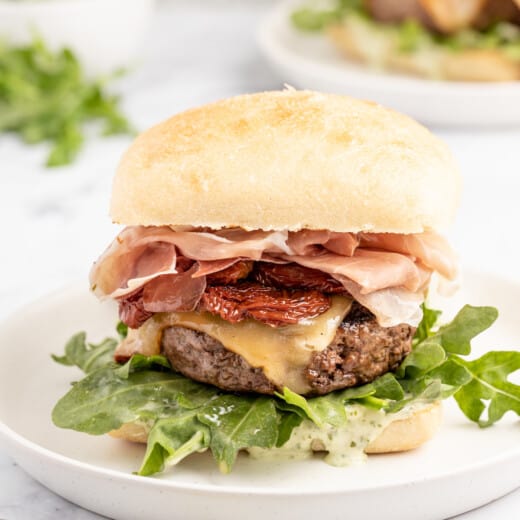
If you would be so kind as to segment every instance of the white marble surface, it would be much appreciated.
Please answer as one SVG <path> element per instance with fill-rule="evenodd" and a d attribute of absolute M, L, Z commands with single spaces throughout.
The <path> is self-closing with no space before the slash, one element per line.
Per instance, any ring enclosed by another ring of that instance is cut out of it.
<path fill-rule="evenodd" d="M 56 172 L 40 168 L 45 152 L 44 148 L 27 148 L 13 138 L 0 137 L 0 222 L 3 243 L 0 265 L 4 278 L 0 288 L 0 319 L 4 318 L 26 302 L 62 286 L 73 279 L 85 279 L 90 264 L 115 233 L 107 214 L 111 177 L 120 155 L 129 142 L 127 138 L 92 140 L 74 166 Z M 256 49 L 254 38 L 255 26 L 271 2 L 230 2 L 205 3 L 204 9 L 196 2 L 161 4 L 148 39 L 141 65 L 124 83 L 125 107 L 139 128 L 144 128 L 183 108 L 237 93 L 280 87 L 284 79 L 275 77 Z M 517 161 L 520 148 L 520 126 L 516 129 L 485 131 L 432 129 L 449 143 L 461 165 L 465 181 L 465 192 L 459 217 L 452 236 L 465 264 L 482 270 L 498 272 L 520 284 L 520 247 L 517 234 L 520 217 L 520 168 Z M 61 518 L 82 520 L 100 518 L 65 501 L 38 484 L 15 464 L 0 447 L 0 520 L 43 520 Z M 489 505 L 460 517 L 466 520 L 505 519 L 517 517 L 520 506 L 520 490 Z"/>

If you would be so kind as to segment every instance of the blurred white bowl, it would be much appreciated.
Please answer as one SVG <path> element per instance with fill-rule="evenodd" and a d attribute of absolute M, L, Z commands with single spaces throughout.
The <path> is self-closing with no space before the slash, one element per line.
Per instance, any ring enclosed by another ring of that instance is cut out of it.
<path fill-rule="evenodd" d="M 83 64 L 88 74 L 102 74 L 120 67 L 130 66 L 137 62 L 141 45 L 153 12 L 154 0 L 55 0 L 21 1 L 0 0 L 0 39 L 15 44 L 23 44 L 33 39 L 35 34 L 40 35 L 51 48 L 59 48 L 65 46 L 73 50 Z"/>

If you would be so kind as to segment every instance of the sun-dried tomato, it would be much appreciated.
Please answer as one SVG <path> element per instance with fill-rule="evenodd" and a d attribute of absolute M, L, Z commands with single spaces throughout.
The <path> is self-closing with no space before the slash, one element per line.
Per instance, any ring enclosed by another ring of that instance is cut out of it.
<path fill-rule="evenodd" d="M 200 304 L 200 309 L 218 315 L 225 320 L 234 323 L 241 321 L 248 318 L 252 318 L 274 327 L 297 323 L 307 318 L 318 316 L 330 308 L 330 299 L 318 290 L 282 290 L 263 286 L 259 284 L 247 282 L 234 286 L 217 286 L 207 287 Z"/>
<path fill-rule="evenodd" d="M 252 276 L 255 280 L 266 286 L 281 288 L 304 289 L 313 289 L 327 293 L 344 293 L 345 289 L 341 283 L 334 279 L 328 274 L 321 271 L 305 267 L 294 263 L 284 264 L 276 264 L 257 262 L 254 269 Z"/>
<path fill-rule="evenodd" d="M 223 270 L 207 275 L 207 281 L 208 285 L 229 285 L 237 283 L 238 281 L 247 277 L 252 270 L 254 262 L 252 261 L 241 260 Z"/>

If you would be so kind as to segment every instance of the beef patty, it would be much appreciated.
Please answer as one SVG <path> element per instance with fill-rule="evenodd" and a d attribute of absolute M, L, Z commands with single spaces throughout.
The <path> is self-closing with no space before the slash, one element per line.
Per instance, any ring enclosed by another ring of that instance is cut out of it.
<path fill-rule="evenodd" d="M 337 331 L 333 340 L 327 348 L 314 354 L 305 370 L 305 376 L 311 389 L 307 395 L 321 395 L 339 389 L 356 386 L 370 382 L 387 372 L 395 370 L 410 351 L 412 339 L 415 329 L 404 323 L 393 327 L 380 327 L 371 312 L 355 302 Z M 162 339 L 162 349 L 174 369 L 194 380 L 211 384 L 228 391 L 251 392 L 266 394 L 272 394 L 278 389 L 266 376 L 261 368 L 252 367 L 243 357 L 226 349 L 219 341 L 204 333 L 183 327 L 177 326 L 165 329 Z"/>

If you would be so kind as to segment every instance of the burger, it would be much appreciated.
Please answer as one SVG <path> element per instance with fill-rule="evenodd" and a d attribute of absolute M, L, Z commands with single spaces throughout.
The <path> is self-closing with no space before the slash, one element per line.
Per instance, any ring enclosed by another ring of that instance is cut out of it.
<path fill-rule="evenodd" d="M 454 280 L 458 269 L 455 255 L 439 231 L 449 225 L 456 211 L 461 181 L 449 149 L 416 121 L 375 104 L 343 96 L 304 91 L 284 90 L 235 97 L 183 112 L 140 135 L 123 157 L 113 183 L 111 219 L 125 226 L 95 263 L 90 274 L 91 290 L 101 299 L 113 300 L 118 305 L 120 337 L 89 346 L 83 332 L 71 338 L 59 362 L 80 367 L 86 374 L 57 404 L 52 414 L 55 425 L 93 434 L 106 434 L 148 444 L 141 475 L 152 474 L 194 452 L 210 449 L 223 471 L 230 471 L 239 451 L 245 450 L 256 457 L 307 457 L 317 450 L 327 452 L 326 461 L 341 466 L 372 453 L 402 451 L 418 447 L 432 436 L 441 422 L 440 400 L 458 392 L 473 378 L 460 355 L 469 353 L 469 340 L 496 319 L 495 309 L 466 306 L 449 326 L 435 328 L 437 313 L 424 305 L 432 279 Z"/>
<path fill-rule="evenodd" d="M 296 27 L 305 30 L 324 30 L 334 44 L 348 59 L 364 63 L 376 69 L 394 70 L 434 79 L 462 81 L 512 81 L 520 79 L 520 0 L 404 0 L 332 0 L 332 2 L 311 2 L 293 13 L 292 19 Z"/>

